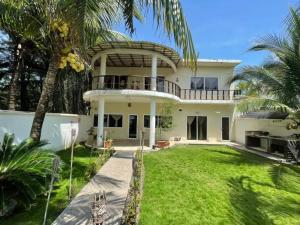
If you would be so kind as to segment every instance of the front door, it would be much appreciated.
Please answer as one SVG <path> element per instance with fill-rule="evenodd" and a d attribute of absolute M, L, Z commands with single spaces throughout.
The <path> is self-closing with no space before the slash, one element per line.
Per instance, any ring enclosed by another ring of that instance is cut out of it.
<path fill-rule="evenodd" d="M 129 133 L 128 138 L 132 139 L 136 139 L 137 137 L 137 115 L 129 115 Z"/>
<path fill-rule="evenodd" d="M 222 140 L 229 140 L 229 125 L 230 127 L 229 122 L 229 117 L 222 117 Z"/>

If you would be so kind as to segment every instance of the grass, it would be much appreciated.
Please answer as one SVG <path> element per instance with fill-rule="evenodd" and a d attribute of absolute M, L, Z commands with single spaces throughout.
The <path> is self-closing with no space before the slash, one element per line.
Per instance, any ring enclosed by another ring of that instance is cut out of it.
<path fill-rule="evenodd" d="M 51 202 L 50 202 L 47 220 L 47 224 L 51 224 L 55 219 L 63 210 L 68 204 L 68 188 L 69 176 L 70 154 L 70 150 L 62 150 L 57 153 L 60 157 L 64 164 L 62 171 L 61 176 L 59 181 L 55 183 L 54 189 L 51 195 Z M 90 163 L 95 162 L 98 157 L 99 153 L 93 153 L 91 157 L 91 150 L 81 145 L 77 145 L 74 151 L 73 172 L 73 178 L 74 194 L 77 194 L 81 189 L 87 182 L 84 174 L 87 168 Z M 38 198 L 36 203 L 30 210 L 17 212 L 12 216 L 5 219 L 0 219 L 0 225 L 38 225 L 42 224 L 46 202 L 46 196 L 42 196 Z"/>
<path fill-rule="evenodd" d="M 145 172 L 144 191 L 141 206 L 140 225 L 165 225 L 178 224 L 197 225 L 201 224 L 214 225 L 229 224 L 262 225 L 273 224 L 300 225 L 300 168 L 296 167 L 279 165 L 272 161 L 246 152 L 240 152 L 224 146 L 178 146 L 168 150 L 145 154 L 144 159 Z"/>

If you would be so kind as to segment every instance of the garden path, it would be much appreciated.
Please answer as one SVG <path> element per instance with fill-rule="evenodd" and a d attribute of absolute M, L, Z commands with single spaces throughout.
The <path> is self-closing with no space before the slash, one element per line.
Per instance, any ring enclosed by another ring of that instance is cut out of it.
<path fill-rule="evenodd" d="M 51 225 L 92 225 L 91 216 L 91 202 L 94 194 L 105 189 L 107 202 L 107 211 L 104 225 L 111 225 L 120 224 L 121 219 L 129 187 L 132 174 L 132 167 L 133 151 L 117 151 L 98 172 L 94 177 L 80 192 L 71 202 L 69 205 Z"/>

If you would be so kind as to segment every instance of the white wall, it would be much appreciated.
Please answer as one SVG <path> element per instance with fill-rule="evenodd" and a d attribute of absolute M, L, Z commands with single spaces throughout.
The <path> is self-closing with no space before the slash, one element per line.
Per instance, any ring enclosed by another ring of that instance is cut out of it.
<path fill-rule="evenodd" d="M 47 113 L 45 119 L 43 126 L 41 139 L 47 140 L 50 143 L 44 147 L 53 150 L 59 150 L 70 146 L 71 142 L 71 128 L 76 129 L 76 136 L 78 136 L 78 141 L 82 141 L 84 138 L 84 132 L 85 126 L 88 126 L 87 120 L 83 115 L 83 119 L 81 120 L 79 115 L 71 114 L 63 114 Z M 5 133 L 15 133 L 15 144 L 19 143 L 23 140 L 29 136 L 34 114 L 33 112 L 8 111 L 0 110 L 0 142 L 2 142 Z M 79 123 L 84 125 L 82 125 L 83 129 L 79 131 Z M 83 121 L 81 123 L 78 121 Z"/>
<path fill-rule="evenodd" d="M 296 130 L 288 130 L 287 131 L 286 126 L 289 121 L 287 120 L 276 120 L 264 119 L 242 118 L 236 118 L 234 122 L 234 140 L 239 143 L 241 144 L 245 144 L 245 131 L 266 131 L 270 133 L 270 135 L 283 136 L 287 136 L 291 135 L 295 133 L 300 133 L 300 129 Z"/>

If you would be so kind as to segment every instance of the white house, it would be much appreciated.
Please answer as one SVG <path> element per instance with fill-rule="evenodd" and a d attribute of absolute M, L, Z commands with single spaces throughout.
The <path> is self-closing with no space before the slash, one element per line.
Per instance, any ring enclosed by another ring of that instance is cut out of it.
<path fill-rule="evenodd" d="M 198 60 L 198 68 L 196 73 L 187 67 L 176 51 L 166 46 L 154 43 L 144 42 L 111 42 L 98 45 L 90 49 L 88 53 L 92 60 L 93 72 L 93 81 L 91 89 L 84 93 L 84 99 L 91 102 L 91 116 L 97 129 L 97 142 L 99 146 L 103 145 L 105 129 L 114 140 L 138 140 L 140 136 L 140 131 L 144 130 L 149 141 L 149 146 L 153 146 L 159 137 L 157 128 L 160 120 L 160 111 L 165 103 L 171 101 L 175 105 L 172 117 L 172 128 L 163 133 L 163 139 L 178 137 L 183 140 L 214 142 L 220 142 L 232 139 L 232 122 L 235 100 L 241 92 L 235 90 L 228 84 L 228 80 L 233 76 L 234 67 L 239 64 L 240 60 L 208 60 L 202 59 Z"/>

